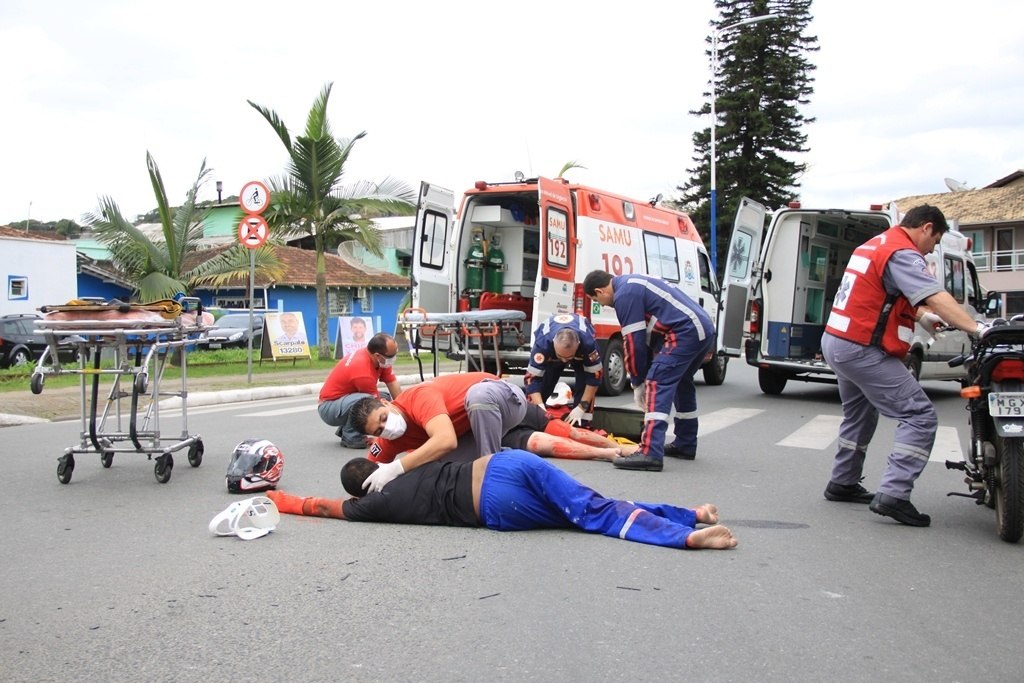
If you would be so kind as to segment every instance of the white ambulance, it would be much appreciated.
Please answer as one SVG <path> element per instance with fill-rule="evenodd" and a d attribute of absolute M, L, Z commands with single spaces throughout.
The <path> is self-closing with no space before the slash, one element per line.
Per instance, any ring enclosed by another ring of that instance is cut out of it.
<path fill-rule="evenodd" d="M 719 309 L 719 290 L 707 252 L 690 218 L 684 213 L 657 206 L 657 201 L 642 201 L 560 179 L 522 178 L 518 173 L 515 182 L 493 183 L 480 181 L 464 194 L 457 219 L 453 214 L 454 198 L 452 191 L 425 183 L 421 184 L 412 258 L 412 305 L 427 312 L 452 312 L 491 308 L 522 310 L 527 316 L 521 336 L 502 334 L 500 357 L 503 367 L 524 370 L 528 362 L 533 330 L 550 315 L 582 312 L 593 322 L 604 361 L 603 395 L 618 395 L 627 384 L 621 334 L 613 309 L 604 308 L 584 295 L 581 282 L 590 271 L 601 268 L 615 275 L 626 273 L 653 274 L 677 285 L 717 320 Z M 714 352 L 707 357 L 703 370 L 706 383 L 716 385 L 725 381 L 726 355 Z M 436 340 L 450 354 L 465 354 L 454 337 Z"/>
<path fill-rule="evenodd" d="M 867 210 L 805 209 L 796 202 L 773 213 L 766 225 L 767 208 L 744 197 L 737 213 L 723 277 L 723 312 L 719 324 L 720 343 L 730 357 L 745 356 L 747 363 L 758 368 L 759 387 L 766 394 L 781 394 L 789 380 L 816 382 L 835 382 L 834 374 L 820 354 L 820 342 L 832 303 L 853 250 L 871 237 L 886 230 L 899 221 L 895 211 L 874 206 Z M 976 319 L 981 293 L 968 239 L 952 227 L 926 260 L 948 292 Z M 949 368 L 947 361 L 969 349 L 968 336 L 957 330 L 932 334 L 919 325 L 904 363 L 918 379 L 958 379 L 964 368 Z"/>

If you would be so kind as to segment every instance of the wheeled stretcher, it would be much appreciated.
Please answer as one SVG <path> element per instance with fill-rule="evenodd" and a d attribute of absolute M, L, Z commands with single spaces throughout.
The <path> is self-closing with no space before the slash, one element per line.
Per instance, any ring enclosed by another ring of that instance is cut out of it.
<path fill-rule="evenodd" d="M 430 350 L 433 355 L 433 371 L 435 378 L 439 373 L 438 340 L 446 337 L 451 340 L 449 353 L 464 352 L 471 368 L 480 371 L 489 369 L 485 357 L 486 342 L 493 344 L 494 357 L 493 368 L 499 376 L 502 372 L 500 353 L 503 335 L 515 335 L 518 344 L 526 343 L 529 339 L 524 337 L 522 327 L 527 316 L 524 311 L 500 309 L 476 310 L 452 313 L 429 313 L 420 308 L 407 308 L 401 314 L 398 322 L 412 348 Z M 424 379 L 422 361 L 417 353 L 416 357 L 421 379 Z M 472 351 L 475 346 L 480 358 L 474 358 Z"/>
<path fill-rule="evenodd" d="M 161 484 L 170 480 L 173 463 L 172 453 L 187 448 L 189 464 L 194 468 L 201 465 L 204 449 L 200 434 L 189 434 L 187 423 L 187 349 L 198 340 L 213 317 L 202 311 L 199 299 L 185 298 L 179 301 L 168 300 L 147 304 L 72 302 L 66 305 L 41 307 L 46 316 L 35 323 L 48 345 L 33 371 L 30 387 L 34 394 L 42 393 L 46 379 L 50 375 L 76 374 L 81 377 L 81 427 L 79 443 L 66 449 L 58 459 L 57 476 L 60 483 L 69 484 L 75 465 L 75 454 L 97 453 L 104 468 L 111 467 L 115 453 L 144 453 L 151 459 L 156 456 L 154 475 Z M 181 431 L 169 435 L 161 433 L 160 400 L 166 397 L 181 397 Z M 181 383 L 179 390 L 166 390 L 162 382 L 165 369 L 173 354 L 180 357 Z M 78 345 L 78 367 L 61 365 L 57 352 L 59 344 L 71 340 Z M 111 376 L 113 381 L 105 400 L 100 399 L 100 382 L 103 375 Z M 101 367 L 101 358 L 112 357 L 113 367 Z"/>

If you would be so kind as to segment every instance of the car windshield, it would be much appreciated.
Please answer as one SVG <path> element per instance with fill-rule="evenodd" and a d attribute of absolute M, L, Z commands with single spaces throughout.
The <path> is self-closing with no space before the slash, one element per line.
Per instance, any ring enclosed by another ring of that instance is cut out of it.
<path fill-rule="evenodd" d="M 249 314 L 227 314 L 218 319 L 214 324 L 214 327 L 227 328 L 248 328 L 249 324 Z M 262 320 L 261 316 L 254 316 L 253 321 L 253 329 L 262 327 Z"/>

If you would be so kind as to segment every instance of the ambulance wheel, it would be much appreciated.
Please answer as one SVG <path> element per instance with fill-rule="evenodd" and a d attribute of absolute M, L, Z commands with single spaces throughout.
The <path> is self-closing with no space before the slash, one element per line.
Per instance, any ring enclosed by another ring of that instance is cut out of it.
<path fill-rule="evenodd" d="M 782 393 L 788 381 L 788 376 L 781 372 L 763 368 L 759 368 L 758 377 L 759 385 L 764 394 L 777 395 Z"/>
<path fill-rule="evenodd" d="M 154 474 L 157 481 L 162 484 L 166 483 L 170 480 L 173 467 L 173 456 L 169 453 L 165 453 L 157 458 L 154 468 Z"/>
<path fill-rule="evenodd" d="M 920 380 L 922 359 L 920 353 L 916 352 L 911 352 L 905 357 L 904 362 L 905 365 L 915 380 Z"/>
<path fill-rule="evenodd" d="M 72 475 L 75 465 L 73 454 L 67 454 L 62 456 L 58 459 L 57 476 L 60 483 L 67 484 L 71 481 Z"/>
<path fill-rule="evenodd" d="M 101 465 L 105 468 L 110 468 L 112 465 L 114 456 L 114 452 L 108 450 L 101 453 Z"/>
<path fill-rule="evenodd" d="M 45 377 L 42 373 L 33 373 L 30 382 L 30 388 L 32 393 L 37 395 L 42 393 Z"/>
<path fill-rule="evenodd" d="M 602 382 L 599 388 L 599 394 L 606 396 L 619 396 L 627 385 L 627 375 L 624 357 L 623 345 L 621 339 L 611 339 L 604 352 Z"/>
<path fill-rule="evenodd" d="M 189 448 L 188 455 L 188 463 L 194 468 L 199 467 L 202 463 L 204 451 L 204 446 L 201 439 L 197 439 L 195 443 Z"/>
<path fill-rule="evenodd" d="M 702 370 L 705 384 L 713 386 L 718 386 L 724 383 L 727 369 L 728 357 L 723 354 L 715 354 L 710 361 L 703 366 Z"/>

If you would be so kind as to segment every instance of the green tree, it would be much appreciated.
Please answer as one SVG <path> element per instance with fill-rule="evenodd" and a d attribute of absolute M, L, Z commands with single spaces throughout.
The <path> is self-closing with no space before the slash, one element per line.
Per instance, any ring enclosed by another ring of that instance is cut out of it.
<path fill-rule="evenodd" d="M 109 196 L 101 197 L 97 213 L 85 214 L 84 219 L 94 232 L 97 239 L 109 249 L 114 263 L 135 285 L 135 296 L 142 301 L 151 301 L 171 297 L 180 292 L 191 294 L 197 285 L 226 285 L 248 277 L 250 266 L 249 250 L 238 243 L 217 256 L 194 265 L 197 260 L 188 258 L 197 250 L 206 211 L 197 206 L 197 194 L 210 172 L 204 160 L 196 179 L 187 193 L 185 203 L 176 208 L 170 206 L 159 169 L 151 154 L 147 151 L 146 162 L 156 200 L 162 239 L 153 240 L 124 218 L 117 203 Z M 268 245 L 256 249 L 255 260 L 256 268 L 270 277 L 279 277 L 283 269 Z"/>
<path fill-rule="evenodd" d="M 799 107 L 808 103 L 813 90 L 811 73 L 816 67 L 807 61 L 807 53 L 817 51 L 817 37 L 804 35 L 811 18 L 811 0 L 715 0 L 721 18 L 710 23 L 713 31 L 756 16 L 779 14 L 780 18 L 739 27 L 719 34 L 716 97 L 716 143 L 717 245 L 710 245 L 710 127 L 696 131 L 693 136 L 695 166 L 688 169 L 689 181 L 676 188 L 682 193 L 673 203 L 690 212 L 711 250 L 717 249 L 719 269 L 724 268 L 724 259 L 740 197 L 747 196 L 774 208 L 792 201 L 806 164 L 795 161 L 796 155 L 808 151 L 803 125 L 815 120 L 801 115 Z M 701 108 L 689 113 L 706 118 L 710 113 L 710 83 Z"/>
<path fill-rule="evenodd" d="M 268 224 L 282 235 L 307 235 L 312 238 L 316 255 L 315 285 L 317 301 L 318 357 L 323 360 L 331 358 L 329 343 L 325 251 L 343 240 L 356 240 L 374 254 L 381 255 L 380 238 L 370 219 L 369 215 L 407 215 L 415 209 L 416 192 L 405 183 L 389 178 L 377 183 L 362 181 L 350 186 L 342 185 L 346 163 L 356 142 L 367 134 L 363 131 L 351 139 L 335 138 L 332 134 L 326 110 L 333 83 L 327 83 L 309 110 L 304 133 L 293 140 L 287 128 L 276 112 L 248 100 L 250 105 L 264 117 L 275 131 L 288 152 L 289 162 L 285 175 L 269 179 L 273 205 L 265 213 Z"/>

